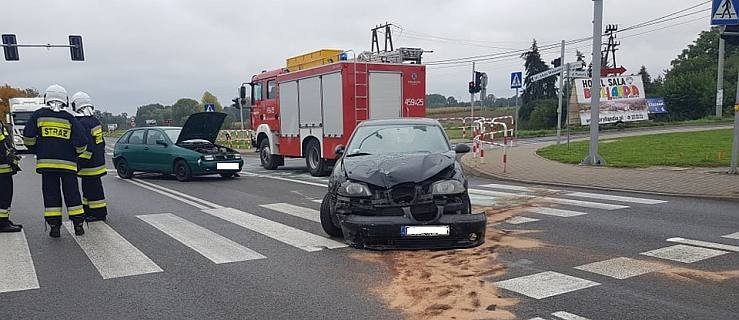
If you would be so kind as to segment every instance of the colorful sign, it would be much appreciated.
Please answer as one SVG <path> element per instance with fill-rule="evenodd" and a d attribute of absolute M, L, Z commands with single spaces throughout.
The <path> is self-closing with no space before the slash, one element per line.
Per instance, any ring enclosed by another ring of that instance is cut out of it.
<path fill-rule="evenodd" d="M 647 98 L 646 100 L 648 107 L 649 113 L 667 113 L 669 112 L 665 109 L 665 105 L 664 100 L 661 96 L 656 98 Z"/>
<path fill-rule="evenodd" d="M 644 93 L 644 89 L 641 77 L 637 76 L 620 76 L 616 77 L 607 77 L 601 79 L 601 100 L 599 116 L 599 124 L 611 123 L 639 121 L 648 119 L 648 109 Z M 582 125 L 590 125 L 590 100 L 592 96 L 592 79 L 579 79 L 575 81 L 576 85 L 576 91 L 579 108 L 579 113 Z"/>

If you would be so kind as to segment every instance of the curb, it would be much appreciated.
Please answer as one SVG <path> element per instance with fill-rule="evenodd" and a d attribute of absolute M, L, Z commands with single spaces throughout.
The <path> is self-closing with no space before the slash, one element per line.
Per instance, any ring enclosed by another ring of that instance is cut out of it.
<path fill-rule="evenodd" d="M 592 189 L 596 190 L 634 193 L 663 196 L 700 198 L 705 199 L 720 200 L 739 201 L 739 195 L 733 196 L 724 196 L 705 194 L 681 193 L 661 192 L 637 189 L 610 188 L 598 186 L 575 184 L 563 182 L 535 181 L 537 180 L 520 179 L 513 177 L 505 176 L 495 173 L 491 173 L 468 165 L 466 160 L 462 158 L 461 164 L 465 172 L 477 177 L 488 178 L 493 178 L 501 180 L 523 183 L 551 186 Z"/>

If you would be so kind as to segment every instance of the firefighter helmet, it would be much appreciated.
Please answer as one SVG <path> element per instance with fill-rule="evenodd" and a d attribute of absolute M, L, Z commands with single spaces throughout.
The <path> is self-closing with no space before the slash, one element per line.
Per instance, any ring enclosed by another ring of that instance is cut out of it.
<path fill-rule="evenodd" d="M 55 84 L 47 88 L 44 94 L 44 105 L 48 106 L 57 111 L 66 107 L 68 103 L 68 97 L 66 89 L 59 85 Z"/>
<path fill-rule="evenodd" d="M 72 110 L 79 115 L 92 115 L 94 108 L 92 101 L 90 97 L 87 93 L 81 91 L 76 93 L 72 96 L 71 101 Z"/>

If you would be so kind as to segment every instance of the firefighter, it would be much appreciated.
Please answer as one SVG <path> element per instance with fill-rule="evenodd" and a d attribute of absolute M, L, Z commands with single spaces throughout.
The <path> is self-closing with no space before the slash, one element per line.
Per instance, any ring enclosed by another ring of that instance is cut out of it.
<path fill-rule="evenodd" d="M 107 174 L 107 170 L 105 166 L 105 144 L 103 135 L 102 124 L 98 119 L 94 117 L 94 107 L 88 94 L 84 92 L 77 92 L 72 96 L 71 104 L 77 118 L 82 125 L 87 135 L 88 141 L 88 145 L 87 150 L 80 155 L 78 175 L 81 179 L 82 193 L 82 202 L 85 213 L 85 218 L 87 222 L 98 221 L 105 221 L 107 214 L 107 207 L 101 177 Z"/>
<path fill-rule="evenodd" d="M 19 162 L 20 158 L 16 156 L 14 146 L 12 142 L 12 138 L 0 120 L 0 233 L 11 232 L 20 232 L 22 229 L 22 225 L 15 225 L 9 218 L 11 205 L 13 194 L 13 175 L 19 170 Z"/>
<path fill-rule="evenodd" d="M 75 235 L 84 235 L 84 211 L 81 200 L 77 179 L 77 163 L 79 155 L 87 150 L 87 138 L 83 127 L 71 113 L 66 111 L 69 103 L 66 90 L 57 84 L 47 87 L 44 96 L 45 107 L 34 112 L 28 121 L 23 132 L 24 142 L 31 152 L 35 153 L 37 161 L 36 172 L 42 175 L 42 188 L 44 207 L 44 217 L 50 228 L 50 237 L 59 238 L 62 219 L 62 194 L 67 208 L 67 212 L 73 225 Z"/>

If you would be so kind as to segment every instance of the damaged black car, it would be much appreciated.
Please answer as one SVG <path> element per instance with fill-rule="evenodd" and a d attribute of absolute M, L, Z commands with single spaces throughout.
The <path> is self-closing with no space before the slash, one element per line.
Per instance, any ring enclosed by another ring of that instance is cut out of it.
<path fill-rule="evenodd" d="M 456 158 L 456 154 L 470 152 L 470 147 L 462 143 L 452 148 L 442 127 L 436 120 L 411 118 L 406 119 L 365 121 L 356 128 L 346 147 L 339 146 L 336 151 L 341 157 L 330 176 L 328 192 L 323 200 L 320 213 L 321 221 L 324 231 L 333 237 L 342 237 L 352 246 L 373 249 L 422 249 L 465 248 L 477 246 L 483 243 L 485 238 L 486 216 L 482 213 L 473 213 L 467 189 L 468 183 Z"/>

